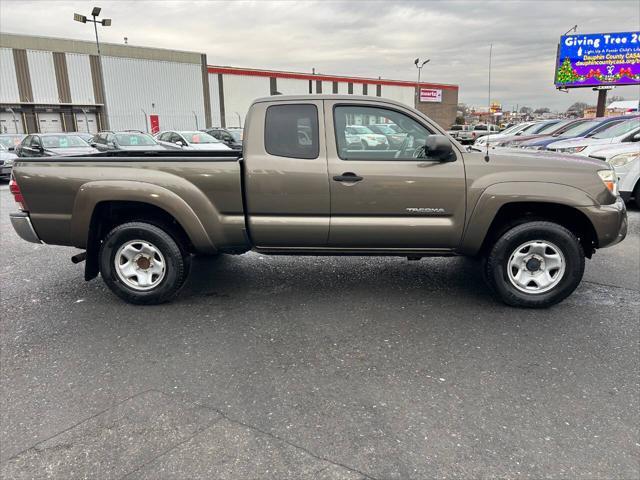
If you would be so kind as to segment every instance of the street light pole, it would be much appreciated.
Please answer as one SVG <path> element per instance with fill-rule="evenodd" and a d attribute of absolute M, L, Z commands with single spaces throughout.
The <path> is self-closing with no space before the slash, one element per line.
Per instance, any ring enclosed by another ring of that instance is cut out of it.
<path fill-rule="evenodd" d="M 415 65 L 418 71 L 418 77 L 416 91 L 416 96 L 415 107 L 417 108 L 419 102 L 420 96 L 421 71 L 425 64 L 426 64 L 431 61 L 429 60 L 431 59 L 427 59 L 422 62 L 420 62 L 420 58 L 416 58 L 414 62 Z"/>
<path fill-rule="evenodd" d="M 104 79 L 103 64 L 101 54 L 97 25 L 100 24 L 106 27 L 111 26 L 112 20 L 110 19 L 97 20 L 97 17 L 100 15 L 101 9 L 100 7 L 93 7 L 91 14 L 92 19 L 88 19 L 87 16 L 74 13 L 74 20 L 83 23 L 90 22 L 94 24 L 95 37 L 96 41 L 100 76 L 103 105 L 104 123 L 103 130 L 109 130 L 109 121 L 106 96 L 106 91 Z"/>

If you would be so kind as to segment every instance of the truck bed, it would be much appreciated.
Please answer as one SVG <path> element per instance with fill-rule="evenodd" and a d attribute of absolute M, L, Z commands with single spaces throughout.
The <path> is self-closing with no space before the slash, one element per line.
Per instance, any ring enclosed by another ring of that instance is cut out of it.
<path fill-rule="evenodd" d="M 239 152 L 216 152 L 208 155 L 202 152 L 159 151 L 142 154 L 138 152 L 110 152 L 78 157 L 20 158 L 15 164 L 14 175 L 26 199 L 33 227 L 43 242 L 85 248 L 92 215 L 99 203 L 114 201 L 148 203 L 169 212 L 189 234 L 195 231 L 194 247 L 204 253 L 213 253 L 219 248 L 242 248 L 246 243 L 242 188 L 241 157 Z"/>

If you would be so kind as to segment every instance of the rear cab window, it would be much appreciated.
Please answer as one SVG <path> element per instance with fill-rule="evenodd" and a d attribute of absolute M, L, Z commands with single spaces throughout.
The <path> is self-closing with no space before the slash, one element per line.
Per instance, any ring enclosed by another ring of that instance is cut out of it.
<path fill-rule="evenodd" d="M 265 151 L 271 155 L 283 157 L 306 159 L 316 159 L 319 155 L 319 140 L 318 111 L 316 106 L 311 104 L 292 104 L 290 105 L 277 105 L 269 106 L 266 111 L 264 137 Z"/>

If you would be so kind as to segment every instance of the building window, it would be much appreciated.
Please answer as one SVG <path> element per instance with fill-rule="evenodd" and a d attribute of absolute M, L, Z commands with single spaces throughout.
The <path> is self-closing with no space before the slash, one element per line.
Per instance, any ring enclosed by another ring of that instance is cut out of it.
<path fill-rule="evenodd" d="M 293 158 L 308 159 L 318 159 L 319 152 L 318 113 L 315 105 L 307 104 L 298 104 L 296 105 L 275 105 L 267 108 L 265 122 L 265 149 L 270 155 Z"/>
<path fill-rule="evenodd" d="M 321 94 L 322 92 L 322 81 L 320 80 L 316 80 L 316 93 Z"/>
<path fill-rule="evenodd" d="M 362 87 L 362 93 L 363 95 L 367 95 L 368 93 L 368 86 L 367 84 L 363 84 Z"/>

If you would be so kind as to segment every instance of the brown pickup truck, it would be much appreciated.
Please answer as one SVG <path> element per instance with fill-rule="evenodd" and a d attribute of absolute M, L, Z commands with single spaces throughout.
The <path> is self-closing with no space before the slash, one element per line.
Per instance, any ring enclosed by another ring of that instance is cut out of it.
<path fill-rule="evenodd" d="M 547 307 L 569 296 L 581 281 L 586 259 L 597 249 L 615 244 L 625 238 L 627 226 L 625 205 L 617 194 L 616 176 L 604 161 L 547 153 L 483 153 L 470 151 L 447 136 L 441 128 L 419 112 L 393 101 L 380 98 L 329 95 L 275 96 L 256 100 L 251 106 L 245 128 L 243 152 L 188 152 L 104 153 L 81 157 L 18 159 L 9 186 L 21 211 L 10 216 L 17 233 L 27 241 L 72 246 L 87 250 L 72 260 L 86 260 L 85 280 L 100 275 L 115 294 L 132 303 L 147 304 L 165 302 L 180 290 L 188 274 L 191 254 L 240 254 L 252 250 L 267 254 L 324 255 L 395 255 L 415 259 L 428 256 L 466 255 L 484 258 L 483 269 L 488 284 L 496 295 L 510 306 Z M 365 126 L 389 124 L 390 139 Z"/>

